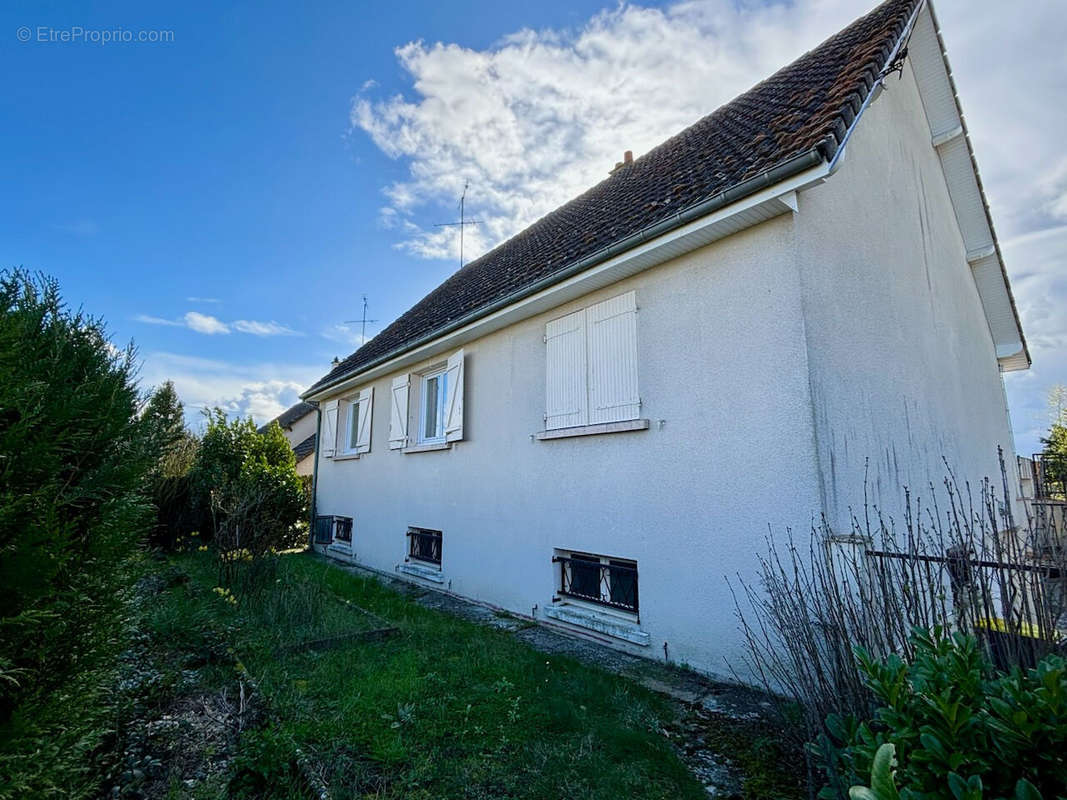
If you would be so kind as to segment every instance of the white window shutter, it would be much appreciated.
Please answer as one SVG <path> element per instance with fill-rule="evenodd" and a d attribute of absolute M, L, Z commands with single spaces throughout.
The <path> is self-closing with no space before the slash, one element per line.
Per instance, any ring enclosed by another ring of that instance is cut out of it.
<path fill-rule="evenodd" d="M 448 442 L 463 440 L 464 390 L 464 351 L 461 349 L 450 356 L 447 363 L 446 377 L 445 418 L 445 437 Z"/>
<path fill-rule="evenodd" d="M 356 443 L 356 453 L 368 453 L 371 448 L 371 439 L 373 404 L 373 386 L 361 391 L 358 400 L 358 427 Z"/>
<path fill-rule="evenodd" d="M 545 423 L 548 430 L 585 425 L 588 419 L 585 314 L 585 309 L 546 323 L 546 412 Z"/>
<path fill-rule="evenodd" d="M 636 295 L 632 291 L 589 307 L 587 311 L 589 373 L 589 424 L 594 424 L 635 419 L 640 415 L 637 373 Z"/>
<path fill-rule="evenodd" d="M 393 379 L 391 391 L 390 449 L 398 449 L 406 446 L 408 434 L 408 401 L 410 380 L 408 374 L 398 375 Z"/>
<path fill-rule="evenodd" d="M 323 404 L 319 446 L 324 457 L 333 458 L 336 446 L 338 411 L 339 400 L 329 400 Z"/>

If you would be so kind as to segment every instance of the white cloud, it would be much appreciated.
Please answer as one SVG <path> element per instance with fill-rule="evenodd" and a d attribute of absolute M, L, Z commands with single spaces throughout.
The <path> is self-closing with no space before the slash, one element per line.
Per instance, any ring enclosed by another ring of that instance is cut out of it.
<path fill-rule="evenodd" d="M 56 224 L 52 226 L 57 230 L 67 234 L 83 238 L 95 236 L 99 231 L 99 226 L 97 221 L 86 219 L 65 223 Z"/>
<path fill-rule="evenodd" d="M 450 221 L 465 180 L 471 181 L 467 210 L 485 223 L 467 231 L 464 250 L 473 258 L 602 179 L 626 149 L 641 154 L 751 86 L 870 9 L 875 0 L 776 0 L 768 4 L 715 0 L 686 0 L 659 8 L 622 4 L 571 30 L 521 30 L 480 51 L 449 43 L 410 42 L 395 49 L 397 59 L 410 78 L 410 90 L 390 97 L 376 97 L 366 82 L 351 102 L 351 128 L 366 133 L 384 154 L 405 164 L 407 176 L 381 188 L 388 204 L 378 213 L 381 226 L 397 233 L 397 247 L 418 257 L 455 259 L 459 252 L 455 228 L 431 228 L 426 222 Z M 1062 131 L 1067 130 L 1067 103 L 1058 102 L 1067 78 L 1067 15 L 1059 2 L 1013 4 L 1010 13 L 996 0 L 936 0 L 937 11 L 1000 238 L 1014 241 L 1004 252 L 1035 362 L 1031 372 L 1006 377 L 1021 452 L 1037 446 L 1032 410 L 1042 408 L 1049 385 L 1067 382 L 1067 335 L 1060 321 L 1067 306 L 1067 286 L 1060 276 L 1067 253 L 1067 156 L 1063 156 Z M 1042 230 L 1051 232 L 1030 240 L 1017 237 Z"/>
<path fill-rule="evenodd" d="M 209 335 L 220 334 L 229 334 L 230 330 L 229 326 L 213 316 L 199 313 L 200 312 L 190 311 L 185 314 L 183 318 L 187 327 L 196 332 Z"/>
<path fill-rule="evenodd" d="M 202 410 L 218 406 L 232 416 L 252 416 L 257 424 L 265 423 L 298 401 L 300 393 L 328 371 L 328 365 L 286 364 L 242 364 L 164 352 L 152 352 L 145 357 L 141 372 L 141 384 L 146 387 L 157 386 L 167 380 L 172 380 L 185 407 L 187 422 L 194 428 L 202 427 Z"/>
<path fill-rule="evenodd" d="M 233 328 L 238 331 L 259 336 L 272 336 L 277 335 L 302 336 L 303 334 L 290 328 L 280 324 L 274 321 L 266 322 L 247 320 L 237 320 L 232 323 Z"/>
<path fill-rule="evenodd" d="M 182 327 L 186 324 L 180 320 L 172 320 L 144 314 L 138 314 L 134 316 L 134 320 L 143 323 L 157 325 Z"/>
<path fill-rule="evenodd" d="M 135 315 L 134 320 L 139 322 L 156 325 L 183 327 L 205 335 L 225 335 L 234 331 L 259 336 L 303 336 L 303 333 L 274 321 L 238 320 L 228 323 L 213 316 L 190 310 L 179 319 L 168 319 L 145 314 Z"/>
<path fill-rule="evenodd" d="M 395 55 L 412 80 L 412 95 L 373 99 L 363 91 L 352 101 L 351 124 L 367 133 L 384 154 L 408 162 L 408 177 L 382 188 L 390 203 L 378 216 L 382 225 L 403 232 L 398 246 L 413 254 L 430 258 L 455 258 L 458 252 L 456 229 L 418 226 L 411 217 L 426 208 L 450 215 L 466 180 L 470 179 L 469 210 L 485 223 L 466 231 L 465 252 L 473 257 L 604 178 L 625 150 L 644 152 L 761 79 L 851 19 L 857 8 L 844 0 L 813 0 L 792 5 L 750 6 L 726 0 L 711 0 L 653 9 L 627 5 L 598 14 L 577 31 L 518 31 L 490 49 L 478 51 L 453 44 L 413 42 L 397 48 Z"/>
<path fill-rule="evenodd" d="M 360 334 L 357 328 L 352 325 L 337 323 L 321 331 L 321 335 L 325 338 L 331 341 L 343 344 L 349 347 L 357 348 L 369 340 L 370 337 L 365 337 Z"/>

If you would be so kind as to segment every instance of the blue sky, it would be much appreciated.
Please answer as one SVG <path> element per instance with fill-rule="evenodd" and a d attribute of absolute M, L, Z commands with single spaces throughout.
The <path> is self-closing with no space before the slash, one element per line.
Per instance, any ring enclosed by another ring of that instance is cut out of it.
<path fill-rule="evenodd" d="M 214 403 L 264 422 L 358 343 L 358 327 L 342 323 L 360 316 L 362 293 L 370 297 L 371 335 L 455 270 L 454 236 L 432 223 L 453 219 L 462 182 L 471 180 L 470 210 L 484 221 L 467 243 L 474 256 L 601 178 L 626 148 L 639 154 L 765 76 L 868 9 L 867 0 L 798 0 L 788 3 L 698 2 L 626 5 L 573 1 L 535 3 L 238 4 L 6 3 L 0 13 L 0 68 L 6 80 L 0 158 L 0 264 L 43 270 L 59 278 L 68 300 L 106 318 L 118 344 L 133 339 L 141 351 L 145 384 L 173 378 L 191 410 Z M 1043 424 L 1043 395 L 1053 383 L 1067 383 L 1064 256 L 1067 251 L 1067 162 L 1058 137 L 1067 127 L 1063 85 L 1067 85 L 1067 17 L 1054 2 L 1027 3 L 1002 20 L 994 2 L 936 2 L 1035 361 L 1034 370 L 1006 381 L 1020 450 L 1033 451 Z M 103 35 L 164 31 L 165 42 L 102 42 Z M 77 32 L 82 41 L 39 41 Z"/>

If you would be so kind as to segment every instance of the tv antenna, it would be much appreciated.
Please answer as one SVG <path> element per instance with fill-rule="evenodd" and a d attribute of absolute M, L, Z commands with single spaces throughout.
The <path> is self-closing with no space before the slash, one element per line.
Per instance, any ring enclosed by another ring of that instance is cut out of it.
<path fill-rule="evenodd" d="M 458 222 L 442 223 L 437 223 L 434 227 L 446 227 L 459 226 L 459 232 L 460 250 L 459 263 L 461 269 L 464 263 L 464 232 L 466 226 L 480 224 L 481 220 L 467 220 L 465 217 L 465 198 L 469 185 L 469 181 L 465 181 L 463 191 L 459 203 L 460 218 Z"/>
<path fill-rule="evenodd" d="M 344 321 L 344 324 L 353 324 L 357 322 L 361 322 L 361 344 L 365 343 L 366 341 L 365 329 L 368 322 L 373 323 L 379 322 L 377 319 L 367 319 L 367 312 L 368 304 L 367 297 L 364 293 L 362 296 L 363 305 L 362 312 L 362 318 L 358 320 L 348 320 Z"/>

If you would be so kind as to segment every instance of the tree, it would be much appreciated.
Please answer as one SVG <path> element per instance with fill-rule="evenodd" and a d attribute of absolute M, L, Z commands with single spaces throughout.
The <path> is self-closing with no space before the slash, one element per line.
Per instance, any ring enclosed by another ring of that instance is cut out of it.
<path fill-rule="evenodd" d="M 153 461 L 148 477 L 148 494 L 156 508 L 156 522 L 151 537 L 151 542 L 166 549 L 174 549 L 181 538 L 206 526 L 203 511 L 196 506 L 192 489 L 191 472 L 196 460 L 199 441 L 185 426 L 183 406 L 171 381 L 166 381 L 149 397 L 141 417 Z"/>
<path fill-rule="evenodd" d="M 1047 492 L 1062 496 L 1067 494 L 1067 387 L 1060 385 L 1052 387 L 1049 393 L 1050 425 L 1048 435 L 1041 440 L 1043 445 L 1042 457 L 1043 481 Z"/>
<path fill-rule="evenodd" d="M 228 420 L 224 412 L 217 408 L 208 413 L 208 426 L 202 440 L 193 476 L 194 489 L 202 504 L 207 503 L 213 519 L 213 531 L 225 578 L 232 580 L 236 563 L 241 560 L 254 562 L 277 551 L 298 544 L 302 538 L 296 527 L 303 517 L 306 504 L 301 481 L 295 470 L 295 456 L 278 424 L 273 424 L 260 434 L 251 419 Z"/>
<path fill-rule="evenodd" d="M 151 456 L 139 417 L 133 347 L 120 352 L 110 343 L 103 321 L 66 308 L 55 280 L 19 270 L 0 272 L 0 632 L 0 721 L 23 697 L 69 680 L 76 663 L 83 662 L 101 637 L 101 627 L 118 618 L 124 562 L 141 540 L 151 513 L 142 493 Z M 2 680 L 5 670 L 18 673 L 18 685 Z"/>

